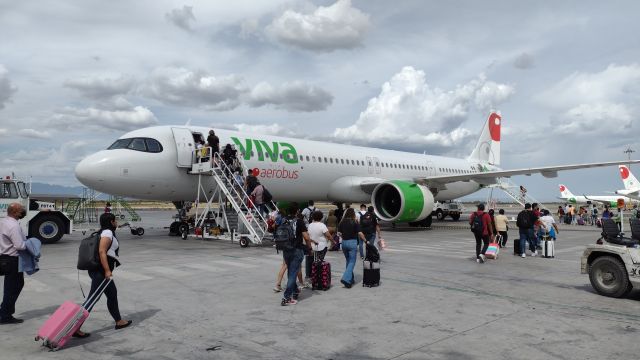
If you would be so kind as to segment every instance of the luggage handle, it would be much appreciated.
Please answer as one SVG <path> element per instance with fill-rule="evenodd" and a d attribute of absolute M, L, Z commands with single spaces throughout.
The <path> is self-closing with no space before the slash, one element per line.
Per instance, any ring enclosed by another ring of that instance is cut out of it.
<path fill-rule="evenodd" d="M 96 289 L 94 293 L 89 296 L 82 305 L 83 308 L 86 309 L 92 308 L 97 302 L 104 291 L 105 291 L 107 286 L 111 283 L 112 279 L 113 278 L 105 278 L 101 283 Z"/>

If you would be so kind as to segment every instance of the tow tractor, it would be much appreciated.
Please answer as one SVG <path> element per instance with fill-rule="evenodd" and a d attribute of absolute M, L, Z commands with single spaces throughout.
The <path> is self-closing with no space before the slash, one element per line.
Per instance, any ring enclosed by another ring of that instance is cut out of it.
<path fill-rule="evenodd" d="M 626 296 L 634 288 L 640 288 L 640 219 L 630 219 L 632 238 L 625 237 L 613 219 L 602 219 L 602 236 L 596 244 L 588 245 L 581 258 L 581 274 L 588 274 L 592 286 L 599 295 L 618 298 Z"/>
<path fill-rule="evenodd" d="M 6 217 L 8 206 L 12 203 L 19 203 L 26 209 L 26 216 L 19 221 L 23 231 L 29 237 L 36 237 L 43 243 L 48 244 L 57 242 L 66 234 L 70 234 L 72 230 L 73 224 L 69 217 L 63 212 L 56 210 L 55 204 L 30 199 L 30 195 L 25 182 L 12 176 L 7 176 L 3 179 L 0 179 L 0 218 Z"/>

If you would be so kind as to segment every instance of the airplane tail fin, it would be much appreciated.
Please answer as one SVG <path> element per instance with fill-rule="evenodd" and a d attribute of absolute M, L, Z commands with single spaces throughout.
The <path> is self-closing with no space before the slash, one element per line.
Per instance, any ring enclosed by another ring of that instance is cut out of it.
<path fill-rule="evenodd" d="M 566 199 L 574 197 L 574 196 L 571 192 L 565 185 L 561 184 L 560 183 L 559 188 L 561 195 L 562 198 Z"/>
<path fill-rule="evenodd" d="M 491 112 L 484 126 L 475 148 L 469 157 L 469 161 L 475 161 L 483 163 L 487 163 L 493 165 L 500 165 L 500 147 L 501 121 L 502 123 L 501 115 L 497 112 Z"/>
<path fill-rule="evenodd" d="M 624 165 L 619 165 L 619 169 L 620 173 L 622 179 L 626 190 L 636 190 L 640 189 L 640 184 L 636 178 L 631 172 L 628 166 Z"/>

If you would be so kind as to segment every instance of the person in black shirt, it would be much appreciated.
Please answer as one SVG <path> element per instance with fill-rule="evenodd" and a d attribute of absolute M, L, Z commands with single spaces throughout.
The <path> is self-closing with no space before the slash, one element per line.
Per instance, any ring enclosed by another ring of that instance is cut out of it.
<path fill-rule="evenodd" d="M 213 157 L 215 153 L 219 153 L 219 139 L 215 134 L 214 130 L 210 130 L 207 139 L 208 146 L 212 148 L 212 155 Z"/>
<path fill-rule="evenodd" d="M 251 194 L 257 185 L 258 183 L 257 177 L 253 175 L 252 169 L 249 169 L 247 175 L 245 179 L 246 184 L 245 185 L 246 190 L 247 194 Z"/>
<path fill-rule="evenodd" d="M 306 226 L 303 220 L 296 216 L 298 212 L 298 203 L 291 203 L 290 206 L 288 215 L 285 221 L 289 221 L 293 226 L 296 238 L 296 248 L 289 250 L 283 250 L 283 257 L 287 267 L 287 272 L 288 276 L 287 287 L 283 295 L 281 302 L 281 306 L 294 305 L 297 303 L 297 298 L 299 293 L 296 282 L 296 278 L 302 263 L 306 249 L 311 247 L 311 240 L 308 234 Z"/>
<path fill-rule="evenodd" d="M 344 217 L 338 226 L 338 232 L 342 238 L 342 248 L 346 261 L 346 268 L 341 280 L 341 283 L 347 288 L 351 288 L 355 281 L 353 271 L 356 263 L 358 243 L 358 238 L 365 243 L 366 239 L 356 219 L 354 208 L 348 208 L 345 213 Z"/>

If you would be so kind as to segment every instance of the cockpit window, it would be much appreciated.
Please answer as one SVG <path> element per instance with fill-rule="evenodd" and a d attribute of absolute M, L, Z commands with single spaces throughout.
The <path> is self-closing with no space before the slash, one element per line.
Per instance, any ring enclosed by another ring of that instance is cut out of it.
<path fill-rule="evenodd" d="M 143 151 L 147 151 L 146 146 L 143 138 L 134 138 L 129 145 L 128 148 L 134 150 Z"/>
<path fill-rule="evenodd" d="M 108 150 L 117 149 L 123 149 L 128 147 L 132 139 L 117 139 L 108 149 Z"/>
<path fill-rule="evenodd" d="M 147 147 L 148 151 L 154 153 L 158 153 L 162 151 L 162 147 L 160 143 L 157 140 L 148 138 L 145 140 Z"/>
<path fill-rule="evenodd" d="M 145 152 L 158 153 L 163 151 L 162 145 L 157 140 L 149 138 L 130 138 L 126 139 L 119 139 L 114 142 L 107 150 L 120 149 L 127 149 Z"/>
<path fill-rule="evenodd" d="M 6 182 L 1 184 L 0 191 L 0 198 L 11 198 L 13 199 L 18 198 L 18 193 L 14 182 Z"/>

